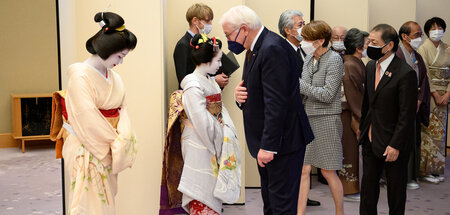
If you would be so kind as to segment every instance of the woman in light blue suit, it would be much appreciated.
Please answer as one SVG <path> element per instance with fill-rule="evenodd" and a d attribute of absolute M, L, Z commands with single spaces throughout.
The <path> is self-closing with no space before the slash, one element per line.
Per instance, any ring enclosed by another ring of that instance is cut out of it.
<path fill-rule="evenodd" d="M 335 52 L 329 49 L 328 46 L 332 31 L 329 25 L 323 21 L 313 21 L 302 28 L 302 35 L 304 39 L 300 46 L 307 55 L 304 62 L 302 75 L 300 81 L 300 92 L 303 96 L 304 104 L 315 138 L 306 148 L 304 163 L 302 171 L 300 190 L 298 208 L 298 214 L 305 214 L 307 197 L 310 186 L 310 179 L 311 165 L 321 169 L 322 173 L 327 181 L 335 203 L 336 215 L 344 214 L 343 209 L 343 190 L 341 182 L 337 176 L 336 171 L 342 169 L 342 147 L 341 143 L 342 133 L 342 124 L 340 116 L 341 112 L 341 83 L 343 75 L 343 65 L 342 58 Z"/>

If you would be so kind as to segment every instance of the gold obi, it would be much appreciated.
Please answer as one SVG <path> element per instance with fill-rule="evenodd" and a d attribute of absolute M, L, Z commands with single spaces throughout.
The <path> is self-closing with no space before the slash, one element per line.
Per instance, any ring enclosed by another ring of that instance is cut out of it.
<path fill-rule="evenodd" d="M 438 67 L 429 66 L 428 68 L 429 70 L 429 79 L 430 79 L 432 84 L 438 86 L 444 87 L 443 90 L 445 91 L 450 81 L 450 69 L 447 67 L 442 67 L 444 68 Z"/>
<path fill-rule="evenodd" d="M 214 94 L 206 97 L 206 103 L 207 101 L 206 108 L 222 125 L 223 127 L 222 114 L 222 106 L 221 95 L 219 92 L 218 94 Z"/>

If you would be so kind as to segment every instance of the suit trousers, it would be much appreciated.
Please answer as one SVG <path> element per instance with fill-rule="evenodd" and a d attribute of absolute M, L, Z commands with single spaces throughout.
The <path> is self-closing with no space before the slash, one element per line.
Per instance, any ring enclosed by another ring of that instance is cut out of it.
<path fill-rule="evenodd" d="M 302 149 L 287 154 L 279 155 L 275 154 L 274 159 L 263 167 L 258 166 L 258 170 L 260 175 L 261 185 L 261 192 L 264 205 L 264 215 L 277 215 L 281 214 L 286 215 L 297 215 L 297 209 L 299 190 L 302 169 L 305 151 L 305 147 L 300 148 Z"/>
<path fill-rule="evenodd" d="M 415 142 L 411 150 L 410 155 L 408 166 L 408 176 L 407 181 L 410 182 L 413 180 L 417 180 L 420 176 L 420 169 L 421 149 L 421 124 L 420 122 L 416 122 L 416 131 L 415 135 L 416 137 Z"/>
<path fill-rule="evenodd" d="M 406 193 L 406 189 L 408 169 L 408 162 L 410 155 L 409 150 L 404 151 L 400 151 L 399 155 L 396 161 L 392 162 L 386 162 L 385 157 L 381 158 L 375 155 L 372 150 L 371 143 L 367 140 L 363 145 L 362 149 L 363 161 L 363 173 L 361 191 L 360 214 L 363 215 L 377 215 L 377 206 L 380 190 L 380 186 L 379 182 L 383 168 L 385 170 L 387 186 L 387 190 L 389 210 L 389 215 L 402 215 L 405 213 Z"/>

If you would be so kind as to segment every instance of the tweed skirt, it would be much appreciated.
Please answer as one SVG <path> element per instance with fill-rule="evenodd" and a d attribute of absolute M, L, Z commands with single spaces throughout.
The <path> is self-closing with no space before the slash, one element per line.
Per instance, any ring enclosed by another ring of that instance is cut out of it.
<path fill-rule="evenodd" d="M 311 143 L 307 145 L 305 153 L 304 165 L 311 165 L 320 168 L 328 170 L 338 170 L 342 169 L 343 154 L 342 153 L 342 143 L 341 143 L 343 127 L 342 126 L 341 118 L 339 114 L 329 115 L 308 116 L 311 127 L 314 133 L 315 139 Z"/>

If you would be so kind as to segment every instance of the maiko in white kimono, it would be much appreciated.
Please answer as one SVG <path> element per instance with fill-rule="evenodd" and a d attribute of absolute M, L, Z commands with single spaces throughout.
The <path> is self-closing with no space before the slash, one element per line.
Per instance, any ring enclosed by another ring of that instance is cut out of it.
<path fill-rule="evenodd" d="M 120 76 L 110 69 L 106 73 L 102 73 L 86 63 L 74 63 L 69 68 L 69 79 L 65 103 L 68 118 L 64 128 L 68 131 L 68 135 L 64 142 L 62 153 L 65 161 L 65 171 L 68 196 L 68 214 L 73 215 L 83 214 L 102 215 L 115 215 L 115 208 L 114 197 L 117 192 L 117 174 L 124 169 L 132 166 L 136 153 L 136 141 L 127 112 L 125 101 L 125 90 Z"/>
<path fill-rule="evenodd" d="M 215 81 L 208 76 L 203 75 L 199 70 L 203 67 L 198 67 L 193 73 L 186 76 L 181 83 L 183 90 L 182 102 L 187 118 L 183 118 L 184 129 L 182 133 L 182 140 L 181 147 L 184 164 L 178 190 L 183 193 L 182 200 L 182 205 L 185 210 L 189 212 L 189 202 L 196 200 L 206 205 L 221 215 L 222 204 L 222 200 L 229 201 L 236 201 L 239 196 L 240 186 L 240 151 L 235 129 L 227 110 L 223 107 L 221 99 L 221 90 Z"/>

